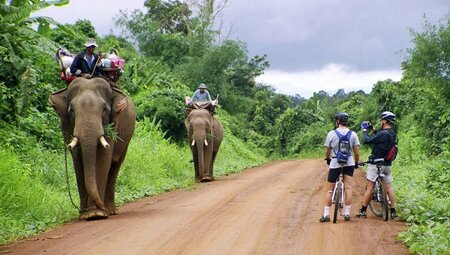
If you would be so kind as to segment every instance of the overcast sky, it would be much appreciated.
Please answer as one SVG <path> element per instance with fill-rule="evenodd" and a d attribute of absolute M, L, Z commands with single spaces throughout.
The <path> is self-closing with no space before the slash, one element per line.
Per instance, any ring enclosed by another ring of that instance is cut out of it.
<path fill-rule="evenodd" d="M 405 56 L 402 51 L 412 47 L 410 29 L 421 31 L 425 19 L 434 24 L 443 20 L 450 10 L 449 0 L 379 0 L 375 1 L 353 0 L 270 0 L 228 0 L 227 6 L 223 11 L 222 31 L 225 35 L 231 31 L 230 38 L 244 41 L 247 45 L 250 56 L 267 54 L 271 66 L 258 81 L 274 86 L 278 92 L 288 94 L 298 94 L 309 99 L 314 91 L 324 90 L 333 94 L 338 88 L 343 88 L 347 91 L 362 89 L 368 92 L 377 81 L 386 79 L 401 80 L 400 64 Z M 108 34 L 114 27 L 113 18 L 122 10 L 142 9 L 144 0 L 72 0 L 68 6 L 57 8 L 51 7 L 37 13 L 42 16 L 49 16 L 61 23 L 73 23 L 79 19 L 89 19 L 100 35 Z"/>

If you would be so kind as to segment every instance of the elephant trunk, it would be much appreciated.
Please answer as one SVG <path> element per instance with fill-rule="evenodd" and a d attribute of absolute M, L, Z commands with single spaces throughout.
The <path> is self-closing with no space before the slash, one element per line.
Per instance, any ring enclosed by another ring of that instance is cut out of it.
<path fill-rule="evenodd" d="M 84 174 L 86 189 L 88 195 L 92 200 L 98 209 L 106 210 L 102 199 L 100 196 L 96 178 L 96 165 L 97 149 L 99 138 L 97 137 L 88 137 L 90 138 L 83 137 L 87 141 L 81 141 L 81 147 L 83 164 Z"/>
<path fill-rule="evenodd" d="M 197 147 L 198 165 L 200 178 L 202 178 L 205 176 L 205 172 L 204 153 L 204 142 L 203 144 L 204 139 L 203 138 L 199 138 L 194 140 L 195 142 L 195 146 Z"/>

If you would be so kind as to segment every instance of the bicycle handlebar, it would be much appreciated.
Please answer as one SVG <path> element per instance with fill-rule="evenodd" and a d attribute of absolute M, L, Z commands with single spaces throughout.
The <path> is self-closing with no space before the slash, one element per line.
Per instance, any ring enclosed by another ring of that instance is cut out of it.
<path fill-rule="evenodd" d="M 371 164 L 380 165 L 385 162 L 383 158 L 377 158 L 379 159 L 368 160 L 370 161 L 363 162 L 356 164 L 359 166 L 363 166 L 367 164 Z"/>

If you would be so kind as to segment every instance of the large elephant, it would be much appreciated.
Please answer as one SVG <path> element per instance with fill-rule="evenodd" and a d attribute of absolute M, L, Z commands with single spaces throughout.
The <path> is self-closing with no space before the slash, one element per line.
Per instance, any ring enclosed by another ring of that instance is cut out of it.
<path fill-rule="evenodd" d="M 77 77 L 67 88 L 57 91 L 49 96 L 49 103 L 59 115 L 64 139 L 67 143 L 71 141 L 68 146 L 72 155 L 80 199 L 80 219 L 90 220 L 95 219 L 103 219 L 118 213 L 115 204 L 115 185 L 120 167 L 125 157 L 129 142 L 134 131 L 136 115 L 134 105 L 130 98 L 117 89 L 113 89 L 103 78 L 86 79 Z M 117 139 L 112 139 L 113 135 L 105 138 L 105 128 L 113 129 L 111 133 L 116 135 Z"/>
<path fill-rule="evenodd" d="M 196 181 L 207 182 L 214 180 L 213 167 L 217 153 L 223 138 L 223 125 L 215 118 L 212 115 L 207 109 L 194 109 L 189 114 L 185 120 L 185 124 L 188 134 L 188 139 L 192 152 L 195 170 L 195 177 Z"/>

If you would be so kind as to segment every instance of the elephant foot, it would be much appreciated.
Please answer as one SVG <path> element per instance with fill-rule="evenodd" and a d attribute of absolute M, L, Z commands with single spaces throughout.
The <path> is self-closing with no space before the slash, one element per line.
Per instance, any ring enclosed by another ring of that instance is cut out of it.
<path fill-rule="evenodd" d="M 113 208 L 115 209 L 108 209 L 108 214 L 111 215 L 118 215 L 119 211 L 117 208 Z"/>
<path fill-rule="evenodd" d="M 209 176 L 205 176 L 201 178 L 201 182 L 203 183 L 204 182 L 211 182 L 213 178 Z"/>
<path fill-rule="evenodd" d="M 86 221 L 95 220 L 105 219 L 109 216 L 107 212 L 103 210 L 97 209 L 92 209 L 94 210 L 90 210 L 80 213 L 79 219 L 82 220 L 88 220 Z"/>

